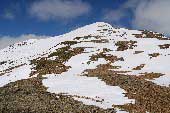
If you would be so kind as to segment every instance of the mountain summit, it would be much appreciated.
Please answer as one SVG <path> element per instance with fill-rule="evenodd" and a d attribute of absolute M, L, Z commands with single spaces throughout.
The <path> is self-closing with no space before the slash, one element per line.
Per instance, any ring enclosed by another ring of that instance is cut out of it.
<path fill-rule="evenodd" d="M 78 113 L 82 112 L 89 113 L 97 112 L 101 113 L 128 112 L 136 112 L 140 113 L 145 112 L 161 112 L 168 113 L 170 110 L 170 68 L 169 70 L 170 64 L 170 40 L 163 35 L 155 32 L 144 30 L 130 30 L 122 28 L 114 28 L 109 24 L 102 22 L 98 22 L 93 24 L 82 27 L 63 35 L 41 39 L 32 39 L 14 44 L 0 50 L 0 112 L 9 112 L 13 113 L 17 112 L 46 113 L 46 112 L 55 113 L 62 112 L 67 113 L 74 112 Z"/>

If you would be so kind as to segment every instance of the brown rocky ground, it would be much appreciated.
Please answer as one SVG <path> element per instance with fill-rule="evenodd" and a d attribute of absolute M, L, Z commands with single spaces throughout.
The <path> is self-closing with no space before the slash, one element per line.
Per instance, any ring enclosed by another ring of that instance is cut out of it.
<path fill-rule="evenodd" d="M 160 49 L 166 49 L 170 48 L 170 44 L 162 44 L 164 45 L 159 45 Z"/>
<path fill-rule="evenodd" d="M 141 34 L 132 34 L 137 38 L 156 38 L 160 40 L 166 40 L 168 39 L 164 38 L 164 35 L 159 33 L 145 30 L 141 30 Z"/>
<path fill-rule="evenodd" d="M 140 69 L 144 68 L 145 64 L 142 64 L 134 68 L 132 69 L 134 70 L 142 70 Z"/>
<path fill-rule="evenodd" d="M 135 104 L 130 104 L 117 106 L 113 105 L 115 107 L 120 107 L 120 108 L 130 112 L 131 113 L 146 113 L 146 111 L 147 111 L 151 113 L 169 113 L 170 111 L 170 87 L 165 87 L 157 85 L 151 82 L 147 81 L 143 77 L 139 77 L 132 75 L 126 75 L 126 73 L 122 74 L 118 74 L 121 72 L 110 70 L 108 69 L 113 69 L 111 65 L 110 67 L 108 63 L 107 67 L 106 65 L 101 65 L 99 66 L 95 69 L 89 69 L 85 71 L 89 73 L 84 76 L 97 77 L 98 77 L 104 81 L 109 85 L 115 86 L 119 86 L 127 92 L 126 95 L 128 98 L 135 99 Z M 150 74 L 145 75 L 148 77 L 149 75 Z"/>
<path fill-rule="evenodd" d="M 144 53 L 143 52 L 145 51 L 135 51 L 134 54 Z"/>
<path fill-rule="evenodd" d="M 31 63 L 35 65 L 34 70 L 36 70 L 31 73 L 31 76 L 36 74 L 41 75 L 50 74 L 54 73 L 55 74 L 59 74 L 66 71 L 70 68 L 69 66 L 65 66 L 64 63 L 69 60 L 72 56 L 74 56 L 78 54 L 81 54 L 84 50 L 85 49 L 80 47 L 74 48 L 69 47 L 71 46 L 65 46 L 67 47 L 63 47 L 58 49 L 54 52 L 49 55 L 48 57 L 37 59 L 32 60 Z M 51 57 L 55 57 L 57 58 L 53 60 L 47 59 Z M 75 43 L 73 42 L 68 42 L 68 41 L 64 43 L 69 44 Z"/>
<path fill-rule="evenodd" d="M 119 61 L 124 61 L 123 57 L 119 58 L 116 56 L 110 54 L 106 54 L 106 52 L 111 51 L 106 48 L 104 48 L 102 52 L 91 55 L 89 61 L 96 61 L 100 58 L 104 58 L 111 63 L 98 65 L 96 69 L 87 69 L 88 74 L 84 75 L 91 77 L 97 77 L 103 80 L 109 85 L 115 86 L 119 86 L 127 92 L 126 95 L 128 98 L 135 99 L 135 104 L 117 105 L 113 105 L 113 107 L 117 107 L 125 110 L 131 113 L 146 113 L 146 111 L 153 113 L 170 113 L 170 87 L 159 86 L 144 79 L 155 79 L 163 75 L 159 73 L 144 73 L 140 76 L 130 75 L 126 75 L 127 71 L 116 71 L 113 69 L 119 69 L 121 66 L 113 66 L 110 64 Z M 0 88 L 0 113 L 113 113 L 116 111 L 113 109 L 109 109 L 105 110 L 101 108 L 94 106 L 85 105 L 81 102 L 77 101 L 72 98 L 75 96 L 65 96 L 61 94 L 54 94 L 47 92 L 47 88 L 42 85 L 42 76 L 38 76 L 38 78 L 33 78 L 25 80 L 22 80 L 12 83 Z M 71 57 L 84 52 L 84 48 L 79 47 L 75 48 L 72 48 L 69 46 L 86 41 L 76 42 L 81 39 L 88 39 L 92 37 L 91 35 L 82 37 L 77 37 L 73 40 L 78 40 L 76 41 L 67 41 L 60 43 L 66 45 L 66 46 L 58 49 L 45 58 L 36 59 L 31 61 L 35 66 L 35 70 L 31 75 L 37 74 L 41 75 L 54 73 L 58 74 L 67 71 L 70 67 L 63 64 L 68 61 Z M 115 44 L 118 46 L 117 51 L 122 51 L 136 47 L 136 41 L 120 41 Z M 134 34 L 137 38 L 141 38 L 145 34 L 144 38 L 150 37 L 159 39 L 164 40 L 162 35 L 151 32 L 144 31 L 143 34 L 138 34 Z M 92 42 L 99 43 L 107 43 L 109 40 L 102 40 L 100 36 L 95 36 L 96 40 L 92 40 Z M 143 68 L 146 64 L 142 64 L 134 68 L 134 70 L 139 70 Z M 162 49 L 166 49 L 170 47 L 170 46 L 165 44 L 158 46 Z M 159 57 L 158 53 L 149 54 L 150 57 Z M 134 54 L 138 54 L 144 51 L 135 51 Z M 56 60 L 49 60 L 50 57 L 56 57 Z M 0 65 L 4 63 L 5 62 L 1 62 Z"/>
<path fill-rule="evenodd" d="M 117 51 L 123 51 L 129 49 L 134 49 L 132 48 L 137 46 L 134 44 L 138 42 L 134 41 L 130 40 L 131 41 L 119 41 L 114 45 L 118 46 Z"/>
<path fill-rule="evenodd" d="M 0 113 L 115 113 L 114 109 L 108 109 L 106 110 L 95 106 L 85 105 L 81 102 L 75 100 L 70 96 L 66 96 L 53 94 L 46 91 L 48 89 L 42 85 L 42 78 L 31 78 L 31 79 L 16 81 L 18 82 L 11 83 L 5 86 L 0 88 Z"/>
<path fill-rule="evenodd" d="M 140 73 L 143 75 L 138 76 L 142 78 L 151 80 L 155 78 L 160 78 L 158 77 L 165 75 L 160 73 L 155 73 L 151 72 L 153 73 Z"/>
<path fill-rule="evenodd" d="M 161 54 L 159 53 L 153 53 L 151 54 L 147 54 L 151 57 L 149 58 L 157 57 Z"/>

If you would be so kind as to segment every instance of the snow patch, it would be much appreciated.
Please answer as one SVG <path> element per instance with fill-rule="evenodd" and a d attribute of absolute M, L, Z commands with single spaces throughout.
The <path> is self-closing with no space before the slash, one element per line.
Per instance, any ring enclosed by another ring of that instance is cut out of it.
<path fill-rule="evenodd" d="M 112 86 L 106 85 L 106 83 L 102 81 L 95 77 L 78 76 L 86 69 L 92 69 L 96 68 L 96 66 L 100 64 L 104 64 L 108 63 L 105 59 L 101 58 L 97 61 L 89 64 L 85 63 L 89 60 L 89 56 L 93 53 L 84 53 L 73 57 L 65 64 L 72 67 L 72 68 L 66 72 L 61 73 L 63 74 L 55 75 L 56 74 L 44 75 L 48 78 L 43 80 L 43 85 L 49 88 L 46 90 L 52 93 L 57 93 L 57 94 L 61 93 L 65 93 L 68 95 L 72 95 L 76 100 L 81 101 L 85 104 L 90 105 L 95 105 L 105 109 L 108 108 L 112 108 L 112 106 L 113 104 L 118 105 L 122 105 L 128 103 L 134 103 L 134 101 L 133 99 L 129 99 L 126 97 L 125 97 L 124 93 L 126 93 L 124 90 L 117 86 Z M 81 96 L 78 98 L 73 96 L 77 96 Z M 81 98 L 84 97 L 88 97 L 88 99 L 86 98 Z"/>
<path fill-rule="evenodd" d="M 14 82 L 18 80 L 26 79 L 30 78 L 29 75 L 31 72 L 31 65 L 24 65 L 22 66 L 21 66 L 12 70 L 12 72 L 4 74 L 5 75 L 0 76 L 0 87 L 2 87 L 11 82 Z"/>

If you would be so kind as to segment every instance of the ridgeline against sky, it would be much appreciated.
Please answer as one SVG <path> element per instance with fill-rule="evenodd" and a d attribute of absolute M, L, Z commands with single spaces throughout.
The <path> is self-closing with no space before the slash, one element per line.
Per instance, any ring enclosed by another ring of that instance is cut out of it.
<path fill-rule="evenodd" d="M 96 22 L 106 22 L 111 24 L 115 27 L 122 27 L 130 29 L 139 29 L 137 30 L 145 29 L 163 33 L 166 35 L 170 35 L 170 16 L 169 12 L 170 8 L 169 6 L 170 2 L 169 0 L 100 0 L 102 1 L 96 0 L 1 0 L 0 3 L 0 42 L 15 42 L 25 35 L 30 34 L 38 35 L 43 36 L 54 36 L 62 34 L 75 29 L 82 26 Z M 8 46 L 11 43 L 7 43 Z"/>

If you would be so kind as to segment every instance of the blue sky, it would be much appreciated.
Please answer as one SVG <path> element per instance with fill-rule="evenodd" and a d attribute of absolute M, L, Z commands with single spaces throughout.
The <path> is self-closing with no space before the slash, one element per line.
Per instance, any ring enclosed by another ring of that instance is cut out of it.
<path fill-rule="evenodd" d="M 89 10 L 86 12 L 82 12 L 82 14 L 78 15 L 75 14 L 76 18 L 69 18 L 65 20 L 57 19 L 57 17 L 46 19 L 48 20 L 43 20 L 39 17 L 36 17 L 36 14 L 32 15 L 30 13 L 31 8 L 33 4 L 39 4 L 44 0 L 1 0 L 0 3 L 0 35 L 3 36 L 5 35 L 16 36 L 24 34 L 48 35 L 55 35 L 62 34 L 78 27 L 95 22 L 99 21 L 103 21 L 111 23 L 114 25 L 114 21 L 112 22 L 103 19 L 103 14 L 105 10 L 113 9 L 117 9 L 128 0 L 100 0 L 102 1 L 96 0 L 82 0 L 80 4 L 86 4 L 89 6 Z M 128 22 L 128 18 L 125 18 L 120 24 L 124 27 L 131 28 L 130 24 Z M 53 0 L 55 1 L 61 1 L 59 0 Z M 46 0 L 47 2 L 51 0 Z M 76 0 L 79 1 L 81 0 Z"/>
<path fill-rule="evenodd" d="M 124 27 L 130 29 L 139 29 L 137 30 L 145 29 L 154 31 L 162 33 L 168 36 L 170 35 L 170 12 L 169 14 L 170 8 L 170 0 L 0 0 L 0 48 L 2 48 L 1 45 L 5 45 L 3 47 L 10 44 L 27 39 L 29 37 L 40 38 L 40 36 L 53 36 L 63 34 L 70 31 L 82 26 L 96 22 L 101 22 L 99 21 L 110 23 L 114 27 Z"/>

